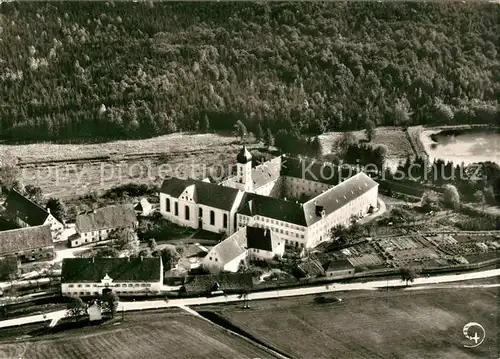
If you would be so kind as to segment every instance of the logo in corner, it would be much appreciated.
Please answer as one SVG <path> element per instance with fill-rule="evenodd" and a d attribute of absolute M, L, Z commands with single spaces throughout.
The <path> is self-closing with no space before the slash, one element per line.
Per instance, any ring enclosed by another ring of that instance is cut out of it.
<path fill-rule="evenodd" d="M 465 345 L 464 343 L 464 347 L 469 348 L 473 348 L 477 347 L 483 343 L 485 339 L 486 335 L 485 329 L 478 323 L 474 322 L 471 322 L 466 324 L 463 328 L 463 332 L 464 336 L 472 343 L 469 345 Z"/>

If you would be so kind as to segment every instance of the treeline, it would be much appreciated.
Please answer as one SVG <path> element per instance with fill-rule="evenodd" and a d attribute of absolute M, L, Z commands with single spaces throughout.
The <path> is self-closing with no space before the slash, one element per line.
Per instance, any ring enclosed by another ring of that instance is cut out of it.
<path fill-rule="evenodd" d="M 389 168 L 386 168 L 385 179 L 401 181 L 408 181 L 405 186 L 411 186 L 414 182 L 414 190 L 419 191 L 420 183 L 433 184 L 431 185 L 442 186 L 446 184 L 453 184 L 458 190 L 463 201 L 496 205 L 500 204 L 500 166 L 493 162 L 486 162 L 478 163 L 473 165 L 455 164 L 451 161 L 447 162 L 441 159 L 434 159 L 432 163 L 428 163 L 426 159 L 420 157 L 412 158 L 408 157 L 404 163 L 399 165 L 396 172 L 392 172 Z"/>
<path fill-rule="evenodd" d="M 492 123 L 498 119 L 498 99 L 500 95 L 498 77 L 498 4 L 414 3 L 225 3 L 139 2 L 63 2 L 5 2 L 0 4 L 0 25 L 2 40 L 0 51 L 0 140 L 81 140 L 144 137 L 179 131 L 231 130 L 239 119 L 254 133 L 259 125 L 278 138 L 278 130 L 285 129 L 304 135 L 315 135 L 327 130 L 352 130 L 362 128 L 368 119 L 379 125 L 393 125 L 471 123 Z"/>

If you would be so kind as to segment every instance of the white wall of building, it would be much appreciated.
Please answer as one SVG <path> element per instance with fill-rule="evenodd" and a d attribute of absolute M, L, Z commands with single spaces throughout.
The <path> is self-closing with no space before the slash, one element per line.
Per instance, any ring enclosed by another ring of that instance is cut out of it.
<path fill-rule="evenodd" d="M 44 223 L 44 225 L 50 225 L 51 230 L 53 238 L 58 238 L 62 233 L 64 229 L 64 225 L 61 223 L 54 217 L 49 213 L 49 214 L 47 218 Z"/>
<path fill-rule="evenodd" d="M 236 272 L 239 270 L 241 262 L 246 262 L 247 256 L 247 251 L 243 252 L 245 253 L 242 253 L 229 262 L 224 265 L 224 270 L 228 272 Z"/>
<path fill-rule="evenodd" d="M 305 179 L 285 176 L 284 178 L 282 196 L 289 198 L 301 198 L 301 196 L 306 196 L 310 198 L 315 197 L 333 187 L 333 186 L 326 184 Z"/>
<path fill-rule="evenodd" d="M 237 219 L 239 228 L 247 225 L 251 222 L 254 225 L 261 228 L 266 228 L 274 231 L 284 240 L 286 244 L 294 247 L 301 248 L 305 247 L 307 241 L 306 234 L 306 228 L 298 225 L 261 216 L 257 216 L 251 217 L 237 214 Z"/>
<path fill-rule="evenodd" d="M 354 276 L 354 273 L 355 269 L 353 268 L 351 269 L 346 269 L 331 271 L 327 271 L 325 274 L 325 276 L 329 279 L 339 279 L 350 278 Z"/>
<path fill-rule="evenodd" d="M 151 282 L 118 282 L 107 285 L 100 283 L 92 283 L 88 282 L 76 283 L 61 283 L 61 289 L 62 295 L 69 296 L 90 296 L 101 295 L 103 289 L 108 288 L 119 295 L 131 295 L 160 293 L 162 288 L 162 284 L 163 280 L 159 281 Z"/>
<path fill-rule="evenodd" d="M 368 213 L 370 206 L 377 209 L 378 191 L 378 186 L 376 186 L 332 213 L 307 228 L 307 243 L 306 247 L 310 248 L 314 247 L 321 242 L 329 239 L 329 232 L 331 228 L 338 225 L 349 226 L 351 222 L 351 216 L 363 216 Z"/>
<path fill-rule="evenodd" d="M 166 219 L 179 225 L 197 229 L 200 228 L 200 223 L 202 229 L 212 232 L 218 233 L 223 231 L 229 234 L 234 233 L 235 223 L 235 214 L 243 196 L 243 192 L 239 192 L 234 203 L 232 208 L 228 211 L 196 203 L 188 195 L 183 193 L 178 199 L 164 193 L 160 193 L 160 212 Z M 167 201 L 170 201 L 170 206 L 167 205 Z M 177 213 L 175 211 L 177 202 Z M 170 210 L 168 211 L 168 206 Z"/>

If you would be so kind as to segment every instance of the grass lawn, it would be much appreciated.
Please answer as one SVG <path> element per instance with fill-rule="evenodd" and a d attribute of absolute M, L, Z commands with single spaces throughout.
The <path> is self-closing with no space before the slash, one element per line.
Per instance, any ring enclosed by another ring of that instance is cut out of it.
<path fill-rule="evenodd" d="M 370 143 L 376 146 L 377 145 L 382 144 L 386 146 L 388 150 L 388 157 L 387 164 L 391 167 L 397 166 L 399 161 L 404 161 L 408 155 L 414 156 L 414 153 L 410 143 L 404 131 L 398 127 L 378 127 L 374 137 Z M 342 136 L 343 132 L 330 132 L 319 136 L 323 146 L 323 150 L 325 154 L 331 152 L 332 145 Z M 366 141 L 366 135 L 364 130 L 359 131 L 353 131 L 354 136 L 360 141 Z"/>
<path fill-rule="evenodd" d="M 222 314 L 233 323 L 256 337 L 295 358 L 317 359 L 322 358 L 350 359 L 361 358 L 401 358 L 414 359 L 499 358 L 499 295 L 498 288 L 486 289 L 473 289 L 426 290 L 411 292 L 335 293 L 344 300 L 340 303 L 328 304 L 314 304 L 312 297 L 273 301 L 251 302 L 251 310 L 243 310 L 238 307 L 224 309 Z M 463 344 L 469 344 L 462 332 L 464 324 L 475 321 L 479 323 L 485 328 L 487 335 L 485 342 L 475 349 L 464 348 Z"/>
<path fill-rule="evenodd" d="M 125 314 L 125 321 L 118 325 L 106 324 L 97 327 L 91 326 L 48 335 L 49 338 L 38 337 L 34 340 L 0 343 L 0 358 L 59 359 L 76 359 L 80 358 L 99 359 L 108 359 L 112 358 L 123 359 L 154 359 L 158 358 L 179 359 L 201 359 L 270 358 L 270 355 L 249 343 L 211 324 L 188 314 L 157 311 L 144 313 Z M 17 330 L 16 336 L 23 335 Z"/>

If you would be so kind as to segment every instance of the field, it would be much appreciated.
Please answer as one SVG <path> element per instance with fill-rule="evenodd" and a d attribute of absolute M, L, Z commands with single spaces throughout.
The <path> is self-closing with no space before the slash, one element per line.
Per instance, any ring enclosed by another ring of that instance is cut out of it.
<path fill-rule="evenodd" d="M 212 358 L 216 359 L 223 358 L 231 359 L 238 358 L 270 358 L 270 355 L 249 343 L 209 323 L 188 314 L 150 313 L 126 314 L 124 322 L 119 325 L 108 325 L 104 328 L 89 327 L 61 333 L 49 340 L 28 341 L 4 344 L 0 344 L 0 358 L 59 359 L 97 358 L 107 359 L 111 358 L 130 359 L 140 358 L 144 359 L 163 358 L 176 359 L 193 358 Z"/>
<path fill-rule="evenodd" d="M 405 132 L 399 127 L 378 127 L 374 137 L 371 142 L 374 145 L 384 144 L 388 148 L 388 157 L 387 164 L 392 168 L 397 166 L 399 161 L 405 161 L 407 155 L 414 156 L 414 152 Z M 324 154 L 330 153 L 333 145 L 337 139 L 339 139 L 343 132 L 330 132 L 319 136 L 322 142 Z M 360 141 L 366 140 L 366 136 L 365 131 L 353 131 L 354 136 Z"/>
<path fill-rule="evenodd" d="M 175 134 L 151 139 L 131 141 L 118 141 L 100 144 L 75 145 L 67 144 L 62 145 L 56 144 L 0 145 L 0 152 L 8 153 L 12 157 L 16 157 L 21 168 L 21 179 L 24 184 L 33 184 L 41 187 L 46 197 L 55 196 L 63 198 L 85 195 L 91 190 L 98 191 L 129 182 L 161 184 L 161 179 L 167 176 L 190 177 L 202 178 L 211 175 L 216 176 L 223 171 L 227 171 L 234 163 L 236 154 L 241 145 L 235 137 L 211 134 L 201 135 Z M 108 156 L 117 160 L 98 159 Z M 49 161 L 62 161 L 56 163 Z"/>
<path fill-rule="evenodd" d="M 250 303 L 252 310 L 230 309 L 223 310 L 222 314 L 234 324 L 247 332 L 295 358 L 317 359 L 322 358 L 350 359 L 361 358 L 451 359 L 464 358 L 499 358 L 497 337 L 500 337 L 498 311 L 499 295 L 498 288 L 490 289 L 446 289 L 427 291 L 410 292 L 337 293 L 344 300 L 340 303 L 323 305 L 313 304 L 312 298 L 297 298 L 277 301 L 258 302 Z M 463 348 L 463 344 L 469 344 L 462 332 L 464 324 L 475 321 L 481 324 L 486 330 L 486 339 L 482 345 L 474 349 Z"/>

